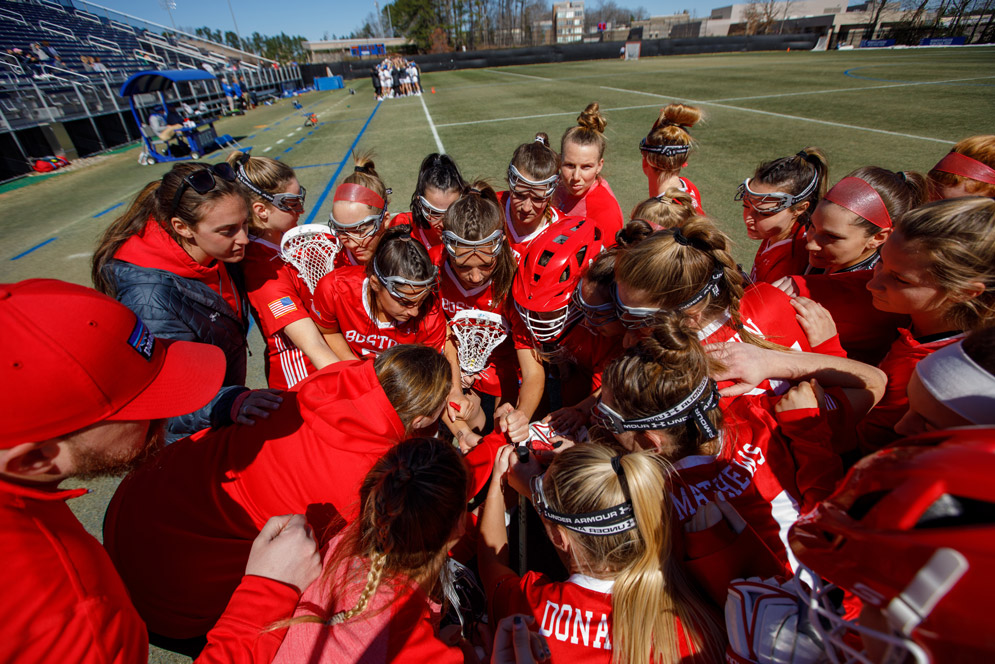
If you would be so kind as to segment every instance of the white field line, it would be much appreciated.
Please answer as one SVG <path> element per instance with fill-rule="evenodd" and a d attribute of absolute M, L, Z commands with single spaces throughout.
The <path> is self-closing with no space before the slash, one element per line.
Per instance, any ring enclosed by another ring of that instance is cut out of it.
<path fill-rule="evenodd" d="M 273 146 L 269 146 L 262 150 L 263 152 L 267 152 L 273 149 Z"/>
<path fill-rule="evenodd" d="M 448 127 L 489 123 L 494 122 L 513 121 L 562 116 L 576 116 L 576 111 L 535 115 L 490 119 L 440 124 L 436 127 Z M 612 108 L 602 108 L 601 112 L 610 112 L 630 110 L 650 108 L 658 108 L 660 104 L 641 105 Z"/>
<path fill-rule="evenodd" d="M 522 74 L 513 72 L 509 72 L 495 69 L 485 68 L 484 71 L 500 74 L 525 78 L 529 79 L 545 81 L 550 82 L 556 81 L 558 79 L 553 79 L 531 75 Z"/>
<path fill-rule="evenodd" d="M 67 260 L 73 259 L 86 258 L 92 257 L 93 252 L 84 252 L 80 253 L 76 253 L 66 256 Z"/>
<path fill-rule="evenodd" d="M 279 139 L 274 143 L 277 145 L 278 145 L 284 142 L 285 139 Z"/>
<path fill-rule="evenodd" d="M 423 96 L 418 96 L 422 106 L 438 149 L 439 154 L 444 154 L 445 150 L 442 143 L 435 124 L 434 123 L 428 109 Z"/>
<path fill-rule="evenodd" d="M 982 76 L 977 77 L 932 81 L 914 82 L 869 86 L 807 91 L 766 95 L 727 98 L 711 100 L 710 103 L 777 98 L 784 97 L 846 92 L 857 92 L 869 90 L 926 85 L 934 85 L 966 81 L 989 79 L 995 78 L 995 76 Z"/>
<path fill-rule="evenodd" d="M 675 97 L 640 91 L 617 88 L 606 86 L 599 86 L 603 89 L 647 96 L 662 99 L 680 101 L 693 104 L 713 106 L 726 109 L 786 119 L 854 130 L 888 135 L 940 143 L 950 145 L 952 141 L 865 127 L 773 112 L 734 106 L 703 100 L 680 99 Z"/>

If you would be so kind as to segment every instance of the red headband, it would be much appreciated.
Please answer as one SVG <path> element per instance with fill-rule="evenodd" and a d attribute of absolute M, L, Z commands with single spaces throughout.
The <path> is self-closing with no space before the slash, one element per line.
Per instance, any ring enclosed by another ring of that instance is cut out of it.
<path fill-rule="evenodd" d="M 333 202 L 341 201 L 360 202 L 377 209 L 384 209 L 385 205 L 384 199 L 374 191 L 364 186 L 352 183 L 343 183 L 337 187 L 333 198 Z"/>
<path fill-rule="evenodd" d="M 980 161 L 957 152 L 952 151 L 940 160 L 932 169 L 965 177 L 976 181 L 995 184 L 995 169 Z"/>
<path fill-rule="evenodd" d="M 862 179 L 854 177 L 845 177 L 827 192 L 824 198 L 853 212 L 878 227 L 884 229 L 892 228 L 893 224 L 884 201 L 873 187 Z"/>

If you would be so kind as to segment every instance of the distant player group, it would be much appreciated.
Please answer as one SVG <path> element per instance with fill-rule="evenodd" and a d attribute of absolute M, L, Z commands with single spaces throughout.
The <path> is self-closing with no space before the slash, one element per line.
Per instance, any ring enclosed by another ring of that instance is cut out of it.
<path fill-rule="evenodd" d="M 420 70 L 416 62 L 405 59 L 399 56 L 387 57 L 370 71 L 375 96 L 378 101 L 388 99 L 415 95 L 420 96 L 422 92 L 420 84 Z"/>
<path fill-rule="evenodd" d="M 150 641 L 207 662 L 845 662 L 976 662 L 995 657 L 986 604 L 995 586 L 995 135 L 963 139 L 925 174 L 865 166 L 831 182 L 827 157 L 817 146 L 764 161 L 728 195 L 742 202 L 747 235 L 760 243 L 749 272 L 732 260 L 730 239 L 707 214 L 708 201 L 682 171 L 693 154 L 699 109 L 675 103 L 663 108 L 638 146 L 648 191 L 627 216 L 603 176 L 606 119 L 592 102 L 554 148 L 543 132 L 516 148 L 507 166 L 507 189 L 467 179 L 447 154 L 425 156 L 406 213 L 390 214 L 390 191 L 367 154 L 335 189 L 329 223 L 297 228 L 308 195 L 287 163 L 237 152 L 217 166 L 182 163 L 146 187 L 103 235 L 93 257 L 93 290 L 44 279 L 5 285 L 0 293 L 5 384 L 16 386 L 0 434 L 0 523 L 7 596 L 0 651 L 2 661 L 141 661 Z M 58 480 L 133 467 L 116 492 L 104 520 L 102 548 L 74 521 Z M 249 319 L 265 337 L 267 389 L 245 388 Z M 379 95 L 419 93 L 417 74 L 405 84 L 386 71 Z M 309 233 L 317 244 L 288 243 Z"/>

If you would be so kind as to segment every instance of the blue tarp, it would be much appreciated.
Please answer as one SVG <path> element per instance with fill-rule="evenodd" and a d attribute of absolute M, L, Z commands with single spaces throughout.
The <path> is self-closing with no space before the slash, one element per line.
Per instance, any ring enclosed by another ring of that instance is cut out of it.
<path fill-rule="evenodd" d="M 343 76 L 332 76 L 330 77 L 316 77 L 314 80 L 315 87 L 320 91 L 340 89 L 344 88 Z"/>
<path fill-rule="evenodd" d="M 146 93 L 160 92 L 169 88 L 173 83 L 201 80 L 213 80 L 217 77 L 205 70 L 193 69 L 184 69 L 182 70 L 154 70 L 138 72 L 127 79 L 121 88 L 120 95 L 123 97 Z"/>

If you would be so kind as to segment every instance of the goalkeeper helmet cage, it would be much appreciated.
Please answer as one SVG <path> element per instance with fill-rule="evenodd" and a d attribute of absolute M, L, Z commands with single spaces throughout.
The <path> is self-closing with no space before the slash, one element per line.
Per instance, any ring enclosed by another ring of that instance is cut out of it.
<path fill-rule="evenodd" d="M 512 285 L 512 295 L 516 309 L 536 342 L 551 342 L 559 338 L 570 323 L 576 321 L 583 313 L 576 307 L 570 306 L 571 296 L 583 271 L 604 247 L 603 232 L 592 219 L 570 215 L 550 226 L 531 242 L 522 258 Z"/>

